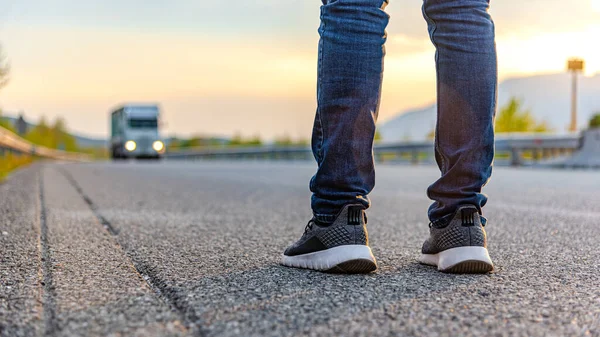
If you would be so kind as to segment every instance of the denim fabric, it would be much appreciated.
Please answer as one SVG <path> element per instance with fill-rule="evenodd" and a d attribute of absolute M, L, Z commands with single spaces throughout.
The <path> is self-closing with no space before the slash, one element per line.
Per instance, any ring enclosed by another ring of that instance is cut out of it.
<path fill-rule="evenodd" d="M 316 218 L 322 222 L 331 222 L 345 204 L 361 202 L 365 207 L 371 206 L 368 196 L 375 184 L 373 142 L 381 92 L 386 35 L 385 30 L 390 17 L 384 12 L 388 0 L 323 0 L 321 15 L 317 98 L 318 104 L 313 130 L 312 149 L 318 165 L 317 173 L 311 180 L 312 208 Z M 435 144 L 435 156 L 442 176 L 428 188 L 427 195 L 434 201 L 429 210 L 430 221 L 442 221 L 454 212 L 459 205 L 473 204 L 481 211 L 488 198 L 480 192 L 491 176 L 494 151 L 494 122 L 497 92 L 497 66 L 494 25 L 488 12 L 489 0 L 424 0 L 423 14 L 427 22 L 431 39 L 436 48 L 438 116 Z"/>

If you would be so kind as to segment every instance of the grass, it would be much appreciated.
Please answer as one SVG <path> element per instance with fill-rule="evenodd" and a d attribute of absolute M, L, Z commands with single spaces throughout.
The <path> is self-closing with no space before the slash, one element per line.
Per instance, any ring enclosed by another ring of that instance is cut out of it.
<path fill-rule="evenodd" d="M 28 165 L 33 161 L 33 157 L 28 155 L 20 155 L 12 154 L 8 153 L 0 156 L 0 181 L 4 180 L 12 171 L 22 166 Z"/>

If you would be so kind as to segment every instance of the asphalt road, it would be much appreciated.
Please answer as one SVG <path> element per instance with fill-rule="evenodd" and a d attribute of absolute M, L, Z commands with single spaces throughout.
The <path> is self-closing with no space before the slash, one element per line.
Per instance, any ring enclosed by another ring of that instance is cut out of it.
<path fill-rule="evenodd" d="M 486 191 L 491 201 L 484 211 L 488 219 L 489 251 L 497 266 L 494 274 L 469 276 L 443 274 L 416 262 L 422 242 L 427 235 L 426 211 L 429 203 L 423 191 L 439 175 L 433 166 L 378 166 L 377 187 L 372 196 L 373 206 L 369 211 L 369 237 L 381 269 L 370 275 L 334 275 L 281 267 L 277 264 L 284 248 L 300 236 L 310 216 L 308 182 L 315 168 L 311 163 L 202 162 L 41 164 L 14 173 L 0 188 L 0 336 L 291 336 L 469 336 L 600 336 L 600 171 L 566 171 L 498 168 Z"/>

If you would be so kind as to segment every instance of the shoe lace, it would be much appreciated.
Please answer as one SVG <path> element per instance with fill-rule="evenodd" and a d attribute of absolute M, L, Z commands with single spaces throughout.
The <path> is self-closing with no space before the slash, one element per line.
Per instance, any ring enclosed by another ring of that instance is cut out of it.
<path fill-rule="evenodd" d="M 309 220 L 305 228 L 304 234 L 305 232 L 305 234 L 311 230 L 312 230 L 313 226 L 315 222 L 315 221 L 314 217 L 313 219 Z"/>

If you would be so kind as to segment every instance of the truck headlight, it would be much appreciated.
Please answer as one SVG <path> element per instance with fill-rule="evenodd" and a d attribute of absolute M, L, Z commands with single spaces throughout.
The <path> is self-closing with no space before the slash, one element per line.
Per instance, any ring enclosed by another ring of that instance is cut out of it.
<path fill-rule="evenodd" d="M 158 141 L 158 140 L 154 142 L 152 146 L 155 151 L 160 152 L 164 149 L 164 143 L 162 141 Z"/>
<path fill-rule="evenodd" d="M 137 145 L 134 140 L 130 140 L 126 142 L 124 146 L 127 151 L 131 152 L 135 150 L 137 146 Z"/>

